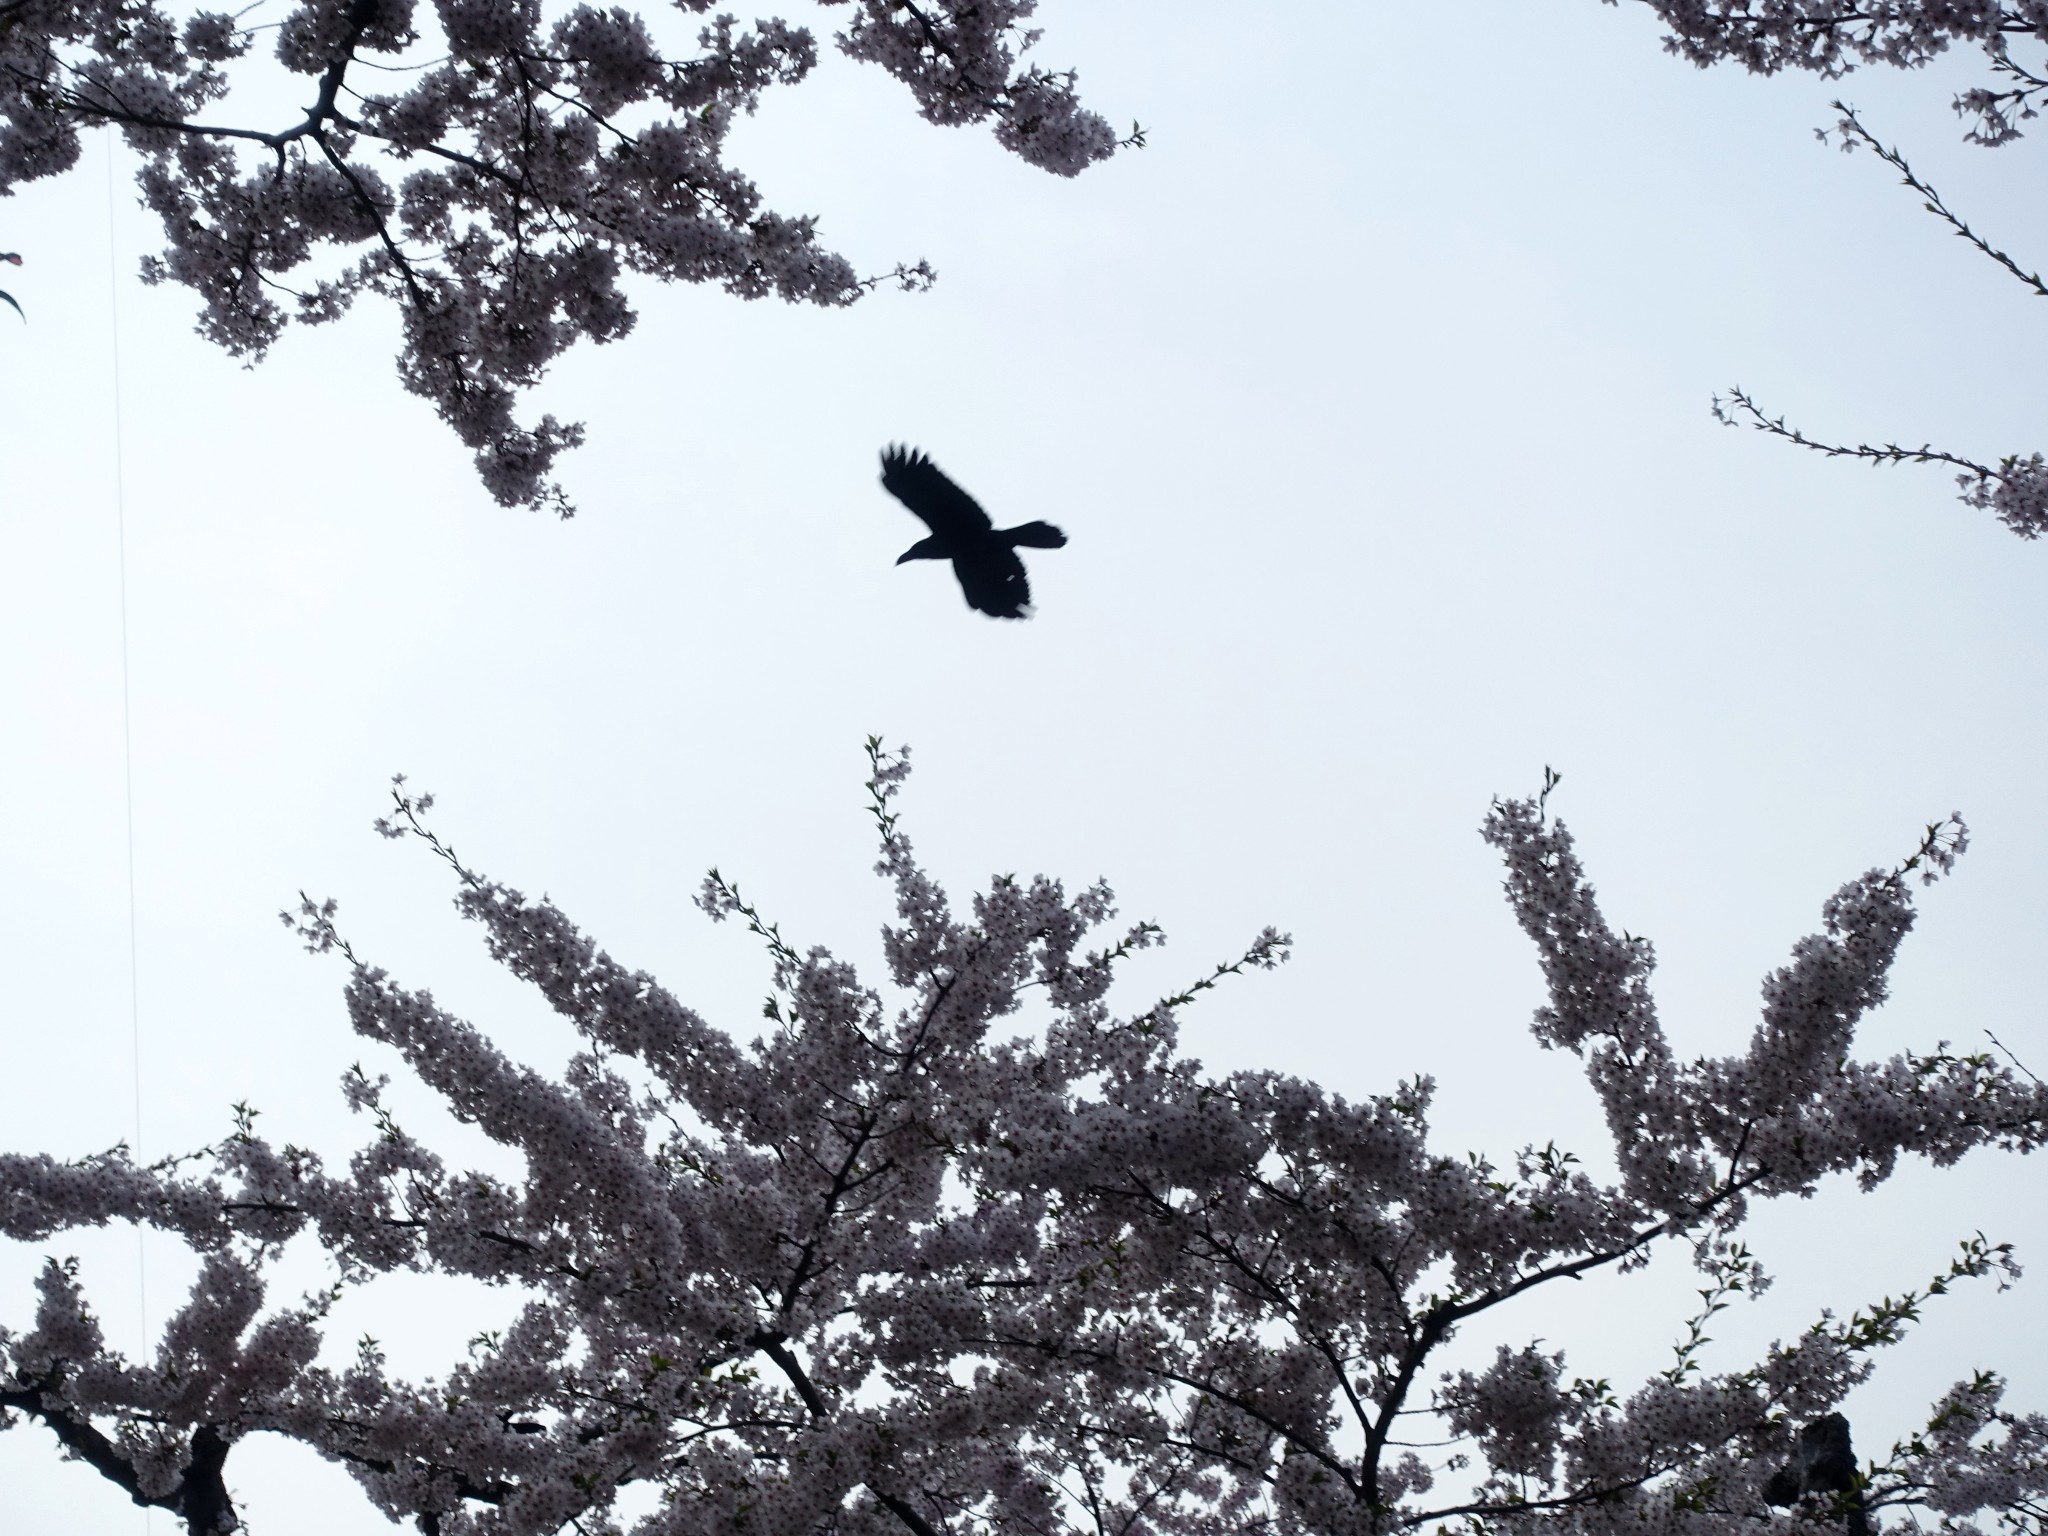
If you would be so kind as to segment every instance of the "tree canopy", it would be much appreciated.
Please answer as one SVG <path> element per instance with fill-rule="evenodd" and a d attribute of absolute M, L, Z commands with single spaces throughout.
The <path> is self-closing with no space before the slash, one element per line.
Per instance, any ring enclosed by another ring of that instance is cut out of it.
<path fill-rule="evenodd" d="M 1815 1323 L 1738 1371 L 1703 1370 L 1706 1320 L 1763 1274 L 1739 1236 L 1750 1209 L 1847 1172 L 1873 1190 L 1909 1155 L 1949 1164 L 1976 1147 L 2027 1151 L 2048 1140 L 2048 1089 L 1981 1054 L 1855 1059 L 1853 1040 L 1914 920 L 1912 884 L 1949 872 L 1966 839 L 1959 820 L 1932 825 L 1909 858 L 1845 883 L 1765 986 L 1762 1016 L 1733 1054 L 1679 1062 L 1656 1019 L 1649 941 L 1612 930 L 1545 793 L 1495 804 L 1483 825 L 1546 980 L 1534 1043 L 1579 1056 L 1612 1132 L 1612 1180 L 1554 1144 L 1524 1149 L 1510 1169 L 1431 1148 L 1427 1077 L 1356 1102 L 1268 1070 L 1213 1076 L 1176 1047 L 1180 1011 L 1227 976 L 1282 962 L 1290 941 L 1272 929 L 1179 994 L 1124 1014 L 1109 999 L 1120 961 L 1161 941 L 1154 923 L 1117 927 L 1110 889 L 1000 877 L 960 912 L 920 865 L 896 815 L 908 759 L 871 743 L 870 801 L 897 918 L 881 935 L 886 991 L 822 948 L 800 949 L 716 870 L 699 905 L 760 935 L 773 971 L 764 1033 L 747 1046 L 599 947 L 558 909 L 472 871 L 426 822 L 431 800 L 396 785 L 385 834 L 424 841 L 455 873 L 457 908 L 581 1038 L 560 1079 L 512 1063 L 482 1032 L 354 952 L 329 901 L 285 915 L 310 949 L 344 959 L 353 1029 L 392 1047 L 455 1114 L 524 1160 L 519 1179 L 451 1166 L 386 1111 L 386 1080 L 352 1068 L 342 1090 L 377 1130 L 344 1170 L 241 1125 L 210 1151 L 141 1168 L 120 1148 L 80 1162 L 0 1156 L 0 1230 L 21 1241 L 118 1220 L 173 1233 L 204 1258 L 198 1281 L 149 1362 L 107 1348 L 72 1267 L 50 1261 L 31 1326 L 0 1334 L 0 1398 L 137 1499 L 179 1512 L 193 1536 L 235 1529 L 222 1464 L 248 1435 L 280 1434 L 350 1468 L 375 1507 L 428 1533 L 607 1531 L 621 1490 L 651 1482 L 662 1497 L 631 1531 L 899 1535 L 1271 1531 L 1337 1536 L 1444 1525 L 1595 1533 L 1758 1530 L 1814 1516 L 1791 1466 L 1804 1428 L 1830 1414 L 1934 1292 L 2012 1270 L 2006 1249 L 1975 1237 L 1923 1291 Z M 1980 1510 L 2032 1532 L 2048 1485 L 2048 1419 L 2004 1411 L 1998 1377 L 1974 1374 L 1934 1403 L 1926 1430 L 1875 1461 L 1861 1507 L 1929 1509 L 1961 1533 Z M 1509 1313 L 1549 1285 L 1603 1269 L 1632 1272 L 1668 1243 L 1686 1244 L 1709 1283 L 1667 1369 L 1633 1385 L 1576 1377 Z M 372 1340 L 345 1366 L 322 1357 L 323 1320 L 338 1294 L 409 1269 L 514 1287 L 524 1306 L 434 1380 L 395 1379 Z M 264 1270 L 301 1233 L 328 1254 L 334 1289 L 270 1306 Z M 1443 1373 L 1438 1351 L 1470 1329 L 1499 1344 L 1490 1368 Z"/>
<path fill-rule="evenodd" d="M 576 340 L 614 341 L 635 322 L 623 278 L 716 283 L 736 295 L 843 307 L 887 280 L 918 288 L 933 276 L 922 262 L 870 277 L 821 243 L 814 219 L 769 210 L 749 178 L 723 158 L 729 127 L 771 88 L 801 83 L 819 60 L 812 30 L 776 17 L 743 29 L 704 0 L 677 0 L 679 16 L 524 0 L 454 0 L 425 13 L 410 0 L 310 0 L 274 23 L 244 23 L 248 12 L 179 14 L 154 0 L 0 0 L 0 192 L 74 167 L 86 127 L 117 127 L 140 158 L 139 189 L 163 225 L 165 248 L 144 263 L 147 280 L 185 284 L 200 296 L 200 333 L 233 355 L 259 359 L 290 322 L 331 323 L 368 290 L 394 301 L 404 322 L 398 374 L 472 449 L 485 486 L 501 504 L 569 508 L 552 468 L 582 429 L 549 416 L 523 426 L 514 412 L 521 394 Z M 1037 167 L 1069 177 L 1118 148 L 1117 134 L 1076 99 L 1074 77 L 1031 60 L 1033 0 L 821 0 L 845 21 L 835 46 L 901 80 L 927 122 L 991 125 L 999 145 Z M 311 91 L 312 101 L 282 118 L 242 115 L 237 103 L 282 89 Z M 267 41 L 277 68 L 267 79 L 251 55 Z"/>

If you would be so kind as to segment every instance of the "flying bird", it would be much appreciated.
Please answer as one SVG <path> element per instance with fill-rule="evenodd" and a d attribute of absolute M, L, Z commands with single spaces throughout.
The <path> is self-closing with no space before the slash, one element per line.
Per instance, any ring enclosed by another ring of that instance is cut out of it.
<path fill-rule="evenodd" d="M 18 303 L 12 296 L 4 291 L 0 291 L 0 298 L 16 310 L 17 314 L 25 320 L 25 314 Z M 22 258 L 18 253 L 10 252 L 0 252 L 0 261 L 15 265 L 22 265 Z"/>
<path fill-rule="evenodd" d="M 883 487 L 932 529 L 931 536 L 917 542 L 895 562 L 899 565 L 917 559 L 950 560 L 968 606 L 991 617 L 1026 618 L 1031 594 L 1024 567 L 1016 548 L 1060 548 L 1068 541 L 1061 530 L 1041 520 L 998 531 L 980 505 L 934 465 L 923 452 L 893 445 L 881 454 Z"/>

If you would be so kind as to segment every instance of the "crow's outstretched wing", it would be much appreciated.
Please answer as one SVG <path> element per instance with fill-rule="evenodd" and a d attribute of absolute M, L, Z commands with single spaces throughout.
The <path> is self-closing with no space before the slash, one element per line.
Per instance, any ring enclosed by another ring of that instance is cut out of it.
<path fill-rule="evenodd" d="M 1015 619 L 1025 618 L 1030 601 L 1030 591 L 1024 566 L 1013 550 L 993 543 L 975 549 L 971 554 L 956 556 L 952 563 L 966 600 L 971 608 L 993 617 Z"/>
<path fill-rule="evenodd" d="M 933 534 L 949 542 L 969 541 L 992 530 L 991 520 L 975 500 L 955 484 L 920 451 L 893 446 L 882 453 L 882 486 L 931 528 Z"/>
<path fill-rule="evenodd" d="M 17 313 L 25 319 L 25 314 L 16 300 L 8 293 L 0 290 L 0 300 L 4 300 L 8 305 L 15 308 Z"/>

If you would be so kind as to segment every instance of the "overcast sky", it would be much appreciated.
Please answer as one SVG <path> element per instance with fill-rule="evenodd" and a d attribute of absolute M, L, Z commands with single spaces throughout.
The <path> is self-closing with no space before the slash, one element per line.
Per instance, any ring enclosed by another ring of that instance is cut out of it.
<path fill-rule="evenodd" d="M 105 141 L 69 176 L 0 202 L 0 239 L 28 325 L 0 315 L 1 964 L 9 979 L 1 1146 L 76 1156 L 135 1136 L 113 391 L 118 304 L 131 680 L 141 1143 L 148 1156 L 218 1140 L 245 1099 L 270 1133 L 342 1157 L 369 1135 L 335 1088 L 351 1061 L 404 1075 L 346 1027 L 340 962 L 303 955 L 274 915 L 301 890 L 335 897 L 357 950 L 547 1067 L 571 1048 L 544 1008 L 491 968 L 432 857 L 369 831 L 393 771 L 438 794 L 437 824 L 474 866 L 560 903 L 610 950 L 749 1037 L 769 973 L 759 946 L 689 904 L 715 863 L 802 943 L 821 942 L 880 977 L 874 932 L 886 913 L 860 790 L 867 733 L 914 746 L 904 827 L 959 895 L 1003 870 L 1108 880 L 1173 942 L 1129 974 L 1132 1007 L 1208 968 L 1270 922 L 1295 934 L 1295 962 L 1214 993 L 1186 1016 L 1186 1043 L 1215 1070 L 1273 1066 L 1360 1096 L 1432 1073 L 1439 1147 L 1494 1154 L 1553 1138 L 1603 1167 L 1601 1119 L 1573 1060 L 1541 1052 L 1525 1030 L 1540 978 L 1476 831 L 1491 796 L 1532 792 L 1548 763 L 1612 923 L 1656 940 L 1663 1019 L 1686 1054 L 1744 1050 L 1760 986 L 1843 880 L 1909 853 L 1925 822 L 1962 810 L 1975 846 L 1923 908 L 1862 1054 L 2002 1039 L 2035 1067 L 2048 1058 L 2047 554 L 1958 503 L 1941 470 L 1859 470 L 1715 424 L 1708 399 L 1735 382 L 1820 435 L 1928 440 L 1983 458 L 2043 446 L 2035 301 L 1934 223 L 1876 159 L 1818 145 L 1829 84 L 1696 71 L 1668 57 L 1641 6 L 1499 0 L 1430 5 L 1048 0 L 1043 59 L 1077 68 L 1088 102 L 1151 141 L 1070 183 L 1024 167 L 980 132 L 928 128 L 892 80 L 833 55 L 734 134 L 733 160 L 867 272 L 927 257 L 939 285 L 829 313 L 641 285 L 634 334 L 566 358 L 533 404 L 589 424 L 563 475 L 582 512 L 568 524 L 490 504 L 457 442 L 393 377 L 393 315 L 374 300 L 246 371 L 192 334 L 193 297 L 133 277 L 153 238 L 120 159 L 111 238 Z M 1921 1283 L 1974 1230 L 2048 1259 L 2040 1165 L 1987 1154 L 1761 1215 L 1752 1237 L 1778 1288 L 1721 1320 L 1710 1368 L 1812 1320 Z M 1850 1405 L 1860 1447 L 1878 1451 L 1975 1366 L 2006 1368 L 2018 1407 L 2048 1408 L 2048 1277 L 1948 1299 Z M 1975 59 L 1906 77 L 1860 73 L 1840 87 L 1975 223 L 2029 264 L 2048 260 L 2038 142 L 1973 149 L 1947 106 Z M 1072 542 L 1031 559 L 1038 616 L 1008 625 L 969 613 L 944 567 L 890 563 L 922 531 L 876 484 L 876 450 L 896 439 L 924 447 L 1003 522 L 1052 519 Z M 1670 1261 L 1517 1314 L 1466 1349 L 1544 1338 L 1578 1370 L 1629 1381 L 1665 1362 L 1696 1282 Z M 7 1536 L 139 1532 L 145 1517 L 28 1425 L 0 1437 Z M 341 1473 L 302 1452 L 251 1441 L 229 1465 L 251 1531 L 346 1536 L 388 1529 Z M 417 1281 L 347 1303 L 332 1343 L 375 1330 L 400 1370 L 428 1374 L 511 1299 Z M 152 1243 L 143 1299 L 131 1233 L 67 1235 L 112 1336 L 135 1343 L 178 1302 L 190 1260 Z M 24 1323 L 42 1248 L 0 1251 L 0 1323 Z M 408 1125 L 439 1124 L 422 1094 L 404 1094 Z"/>

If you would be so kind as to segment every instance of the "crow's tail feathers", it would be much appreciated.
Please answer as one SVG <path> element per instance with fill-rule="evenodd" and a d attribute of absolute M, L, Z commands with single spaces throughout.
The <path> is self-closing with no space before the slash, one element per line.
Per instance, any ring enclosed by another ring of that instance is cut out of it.
<path fill-rule="evenodd" d="M 1067 540 L 1061 529 L 1042 521 L 1034 521 L 999 532 L 998 537 L 1012 547 L 1055 548 L 1065 547 Z"/>

